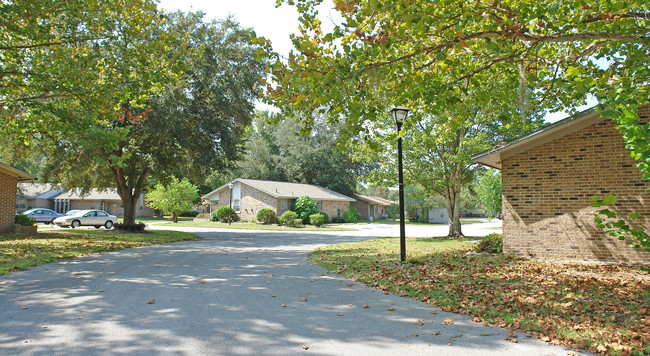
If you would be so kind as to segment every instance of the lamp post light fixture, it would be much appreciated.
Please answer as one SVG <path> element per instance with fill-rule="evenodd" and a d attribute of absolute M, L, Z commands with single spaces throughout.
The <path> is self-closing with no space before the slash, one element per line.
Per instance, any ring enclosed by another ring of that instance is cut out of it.
<path fill-rule="evenodd" d="M 398 186 L 399 192 L 400 227 L 400 262 L 404 263 L 406 259 L 405 227 L 404 200 L 403 175 L 402 150 L 402 139 L 399 133 L 400 133 L 404 122 L 410 111 L 411 110 L 403 106 L 397 106 L 390 111 L 397 128 L 398 138 L 398 166 L 399 182 Z"/>
<path fill-rule="evenodd" d="M 229 221 L 229 225 L 231 225 L 232 219 L 232 192 L 234 185 L 233 183 L 228 183 L 228 187 L 230 192 L 229 203 L 229 209 L 228 213 L 229 215 L 228 219 Z"/>

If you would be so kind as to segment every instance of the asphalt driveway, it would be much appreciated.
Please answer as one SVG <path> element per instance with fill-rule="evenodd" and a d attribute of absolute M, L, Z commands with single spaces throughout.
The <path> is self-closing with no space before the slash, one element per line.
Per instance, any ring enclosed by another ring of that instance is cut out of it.
<path fill-rule="evenodd" d="M 517 343 L 505 340 L 509 330 L 483 326 L 467 316 L 447 313 L 423 303 L 381 292 L 325 271 L 307 260 L 306 253 L 319 245 L 368 238 L 345 232 L 341 234 L 232 231 L 202 231 L 199 240 L 125 250 L 54 263 L 0 277 L 0 355 L 114 355 L 118 354 L 223 355 L 475 355 L 491 354 L 514 355 L 566 355 L 567 348 L 547 344 L 520 334 Z"/>

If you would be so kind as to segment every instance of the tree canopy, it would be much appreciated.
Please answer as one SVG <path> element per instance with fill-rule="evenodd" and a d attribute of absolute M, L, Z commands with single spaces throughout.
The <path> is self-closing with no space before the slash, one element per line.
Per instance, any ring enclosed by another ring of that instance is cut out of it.
<path fill-rule="evenodd" d="M 311 120 L 303 112 L 328 111 L 331 118 L 346 117 L 344 134 L 351 137 L 366 130 L 367 123 L 388 120 L 390 105 L 403 105 L 435 115 L 445 108 L 445 100 L 458 96 L 458 91 L 468 86 L 479 88 L 484 77 L 508 77 L 508 85 L 491 92 L 484 92 L 479 99 L 486 102 L 514 96 L 518 98 L 518 109 L 523 118 L 528 111 L 569 109 L 585 102 L 587 94 L 594 94 L 605 113 L 621 124 L 620 129 L 642 172 L 650 177 L 650 128 L 638 121 L 637 107 L 650 103 L 648 88 L 650 68 L 648 50 L 650 15 L 648 2 L 644 0 L 595 2 L 579 0 L 563 1 L 543 0 L 502 1 L 424 0 L 368 1 L 336 0 L 335 5 L 343 19 L 329 34 L 323 31 L 316 10 L 320 0 L 287 0 L 281 2 L 296 3 L 301 15 L 301 29 L 293 38 L 296 50 L 286 61 L 276 60 L 271 73 L 279 85 L 266 88 L 267 98 L 281 107 L 285 116 Z"/>
<path fill-rule="evenodd" d="M 174 174 L 193 176 L 197 180 L 212 170 L 230 167 L 240 151 L 244 127 L 250 123 L 261 79 L 264 75 L 266 44 L 249 29 L 242 28 L 232 20 L 204 22 L 202 13 L 158 14 L 153 6 L 152 11 L 158 20 L 148 31 L 135 24 L 122 34 L 120 24 L 130 19 L 112 19 L 115 23 L 114 32 L 121 34 L 113 46 L 101 41 L 93 46 L 94 60 L 101 62 L 96 75 L 100 85 L 93 88 L 93 82 L 79 82 L 80 89 L 100 95 L 104 92 L 120 92 L 124 86 L 135 89 L 125 91 L 128 95 L 108 95 L 101 98 L 102 106 L 94 105 L 94 100 L 86 102 L 86 96 L 74 96 L 66 100 L 50 98 L 23 108 L 25 114 L 12 116 L 16 124 L 4 126 L 18 134 L 14 152 L 25 151 L 24 144 L 34 141 L 37 149 L 46 154 L 45 178 L 71 187 L 92 188 L 116 188 L 125 206 L 125 224 L 134 223 L 135 203 L 150 179 L 166 182 Z M 183 63 L 170 71 L 176 76 L 163 78 L 160 63 Z M 74 67 L 71 74 L 83 73 L 84 68 Z M 138 90 L 138 88 L 154 88 L 157 90 Z M 158 82 L 151 76 L 161 76 Z M 138 5 L 127 1 L 128 6 Z"/>

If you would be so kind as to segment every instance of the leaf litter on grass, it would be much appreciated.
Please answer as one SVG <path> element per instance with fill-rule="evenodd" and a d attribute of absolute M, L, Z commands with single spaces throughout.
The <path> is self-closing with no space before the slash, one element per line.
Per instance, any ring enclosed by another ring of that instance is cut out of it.
<path fill-rule="evenodd" d="M 613 354 L 643 354 L 650 343 L 650 276 L 637 267 L 617 265 L 564 263 L 529 260 L 501 255 L 468 256 L 465 252 L 474 246 L 463 239 L 457 240 L 423 238 L 409 239 L 409 264 L 400 265 L 398 240 L 394 238 L 381 238 L 362 242 L 338 244 L 317 249 L 310 254 L 311 260 L 329 270 L 393 294 L 410 297 L 438 306 L 445 311 L 472 315 L 474 321 L 526 332 L 528 335 L 557 344 L 562 344 L 595 352 Z M 517 338 L 509 336 L 510 341 L 516 342 Z"/>

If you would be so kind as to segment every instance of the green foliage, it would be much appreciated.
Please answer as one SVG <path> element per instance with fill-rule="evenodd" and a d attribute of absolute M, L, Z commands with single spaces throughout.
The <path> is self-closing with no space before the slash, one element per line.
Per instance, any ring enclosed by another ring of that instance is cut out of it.
<path fill-rule="evenodd" d="M 289 227 L 296 227 L 301 219 L 298 219 L 298 215 L 293 211 L 287 210 L 289 211 L 285 211 L 278 219 L 278 222 L 282 225 L 288 226 Z"/>
<path fill-rule="evenodd" d="M 323 223 L 325 224 L 330 222 L 330 219 L 328 214 L 324 212 L 321 211 L 320 213 L 323 217 Z"/>
<path fill-rule="evenodd" d="M 314 214 L 318 214 L 319 212 L 318 206 L 314 200 L 308 196 L 304 196 L 297 199 L 296 200 L 291 210 L 297 213 L 297 218 L 301 220 L 303 224 L 309 223 L 310 216 Z"/>
<path fill-rule="evenodd" d="M 249 137 L 245 145 L 247 151 L 238 167 L 239 176 L 255 179 L 302 183 L 318 185 L 349 196 L 353 194 L 358 178 L 358 174 L 363 171 L 365 164 L 352 161 L 348 156 L 346 151 L 336 151 L 336 141 L 339 136 L 339 128 L 341 124 L 327 122 L 326 117 L 318 117 L 314 124 L 312 135 L 297 135 L 297 132 L 304 131 L 304 125 L 291 120 L 284 121 L 277 124 L 270 124 L 269 121 L 275 120 L 275 116 L 267 112 L 258 112 L 253 124 L 248 131 Z"/>
<path fill-rule="evenodd" d="M 199 217 L 197 216 L 201 213 L 199 211 L 191 210 L 187 211 L 185 211 L 181 212 L 178 216 L 181 217 Z"/>
<path fill-rule="evenodd" d="M 391 204 L 388 208 L 389 219 L 394 219 L 399 218 L 400 211 L 399 204 Z"/>
<path fill-rule="evenodd" d="M 211 221 L 220 221 L 222 222 L 237 221 L 237 216 L 235 212 L 235 210 L 228 206 L 222 206 L 217 209 L 217 210 L 212 212 Z"/>
<path fill-rule="evenodd" d="M 343 214 L 343 218 L 346 223 L 354 223 L 358 222 L 361 218 L 362 217 L 361 215 L 355 207 L 350 206 Z"/>
<path fill-rule="evenodd" d="M 205 22 L 201 13 L 161 15 L 154 2 L 147 0 L 125 0 L 114 6 L 89 0 L 88 13 L 82 6 L 84 2 L 74 0 L 66 3 L 75 5 L 76 11 L 68 14 L 68 6 L 36 11 L 66 28 L 65 36 L 78 33 L 83 37 L 73 39 L 74 46 L 65 45 L 53 48 L 53 55 L 61 51 L 56 58 L 28 53 L 29 62 L 22 62 L 23 68 L 47 69 L 46 75 L 18 76 L 29 83 L 43 85 L 32 92 L 11 93 L 11 99 L 23 104 L 17 112 L 5 111 L 12 119 L 0 120 L 0 147 L 16 159 L 36 149 L 48 157 L 43 172 L 45 180 L 83 188 L 116 188 L 123 202 L 126 223 L 134 223 L 137 200 L 150 178 L 164 183 L 171 173 L 201 179 L 214 169 L 229 169 L 242 150 L 244 128 L 251 122 L 259 84 L 264 81 L 266 44 L 249 29 L 244 29 L 231 20 Z M 49 31 L 50 27 L 39 28 L 40 18 L 32 32 Z M 83 31 L 105 29 L 86 37 Z M 0 100 L 5 100 L 4 85 L 0 85 Z"/>
<path fill-rule="evenodd" d="M 320 213 L 316 214 L 313 214 L 309 216 L 309 223 L 314 226 L 319 227 L 323 225 L 325 221 L 325 217 Z"/>
<path fill-rule="evenodd" d="M 475 248 L 475 252 L 499 253 L 503 252 L 502 234 L 493 233 L 484 237 Z"/>
<path fill-rule="evenodd" d="M 627 240 L 630 247 L 650 251 L 650 236 L 643 226 L 633 226 L 634 222 L 639 218 L 639 213 L 631 213 L 626 218 L 619 209 L 609 208 L 608 205 L 615 205 L 617 200 L 613 195 L 609 195 L 602 199 L 597 196 L 592 196 L 592 207 L 603 208 L 599 210 L 594 214 L 594 220 L 597 227 L 604 230 L 607 235 L 624 241 Z"/>
<path fill-rule="evenodd" d="M 207 219 L 211 220 L 211 216 L 210 213 L 202 212 L 203 213 L 199 213 L 196 217 L 198 219 Z"/>
<path fill-rule="evenodd" d="M 270 224 L 275 223 L 277 219 L 276 214 L 272 209 L 267 208 L 263 208 L 258 211 L 257 216 L 257 221 L 258 221 L 264 224 Z"/>
<path fill-rule="evenodd" d="M 166 214 L 172 214 L 176 223 L 179 215 L 180 214 L 191 209 L 199 198 L 197 187 L 189 182 L 186 177 L 179 181 L 176 177 L 172 177 L 169 183 L 166 185 L 159 183 L 145 196 L 145 201 L 148 206 L 154 209 L 161 210 Z"/>
<path fill-rule="evenodd" d="M 29 216 L 20 214 L 15 216 L 15 224 L 17 224 L 21 226 L 32 226 L 36 224 L 36 220 Z"/>
<path fill-rule="evenodd" d="M 492 169 L 487 170 L 481 175 L 479 183 L 476 185 L 475 190 L 479 200 L 482 204 L 482 209 L 490 219 L 502 212 L 502 187 L 501 174 L 499 171 Z"/>
<path fill-rule="evenodd" d="M 122 232 L 137 233 L 142 233 L 146 232 L 146 225 L 145 223 L 125 224 L 121 223 L 117 223 L 115 224 L 114 225 L 114 229 Z"/>

